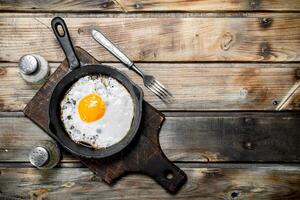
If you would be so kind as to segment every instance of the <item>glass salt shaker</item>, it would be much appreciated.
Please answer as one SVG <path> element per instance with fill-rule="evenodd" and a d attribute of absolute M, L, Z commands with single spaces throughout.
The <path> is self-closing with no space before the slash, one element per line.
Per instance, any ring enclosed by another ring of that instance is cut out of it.
<path fill-rule="evenodd" d="M 21 57 L 19 61 L 19 71 L 22 78 L 26 81 L 30 83 L 36 84 L 43 83 L 46 79 L 48 76 L 50 72 L 50 67 L 49 69 L 48 63 L 44 58 L 39 55 L 35 54 L 29 54 Z"/>

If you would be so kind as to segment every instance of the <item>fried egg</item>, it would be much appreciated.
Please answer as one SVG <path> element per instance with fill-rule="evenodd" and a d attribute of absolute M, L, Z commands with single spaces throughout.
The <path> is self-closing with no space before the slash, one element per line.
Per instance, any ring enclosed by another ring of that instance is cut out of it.
<path fill-rule="evenodd" d="M 66 93 L 60 104 L 61 112 L 61 118 L 66 131 L 74 142 L 83 144 L 87 144 L 97 149 L 109 147 L 121 141 L 127 134 L 130 129 L 134 115 L 134 105 L 130 94 L 124 86 L 114 78 L 102 75 L 88 75 L 77 80 Z"/>

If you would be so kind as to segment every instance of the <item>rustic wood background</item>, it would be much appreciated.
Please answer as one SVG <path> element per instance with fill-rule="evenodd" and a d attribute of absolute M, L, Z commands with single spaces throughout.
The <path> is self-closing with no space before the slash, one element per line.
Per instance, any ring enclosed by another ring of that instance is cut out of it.
<path fill-rule="evenodd" d="M 300 112 L 294 111 L 300 109 L 300 0 L 105 0 L 55 0 L 51 1 L 29 0 L 0 0 L 0 199 L 114 199 L 300 199 Z M 123 70 L 135 81 L 141 85 L 141 79 L 120 64 L 83 31 L 88 25 L 96 25 L 147 72 L 151 73 L 168 86 L 176 98 L 176 103 L 167 106 L 144 88 L 146 100 L 166 115 L 166 121 L 161 131 L 160 138 L 161 146 L 166 155 L 188 174 L 188 182 L 176 196 L 169 195 L 152 180 L 145 176 L 139 175 L 127 176 L 112 187 L 107 186 L 69 154 L 64 153 L 62 163 L 55 169 L 43 171 L 33 168 L 28 161 L 28 154 L 33 146 L 43 140 L 51 139 L 23 115 L 21 111 L 40 86 L 27 84 L 19 77 L 17 66 L 18 59 L 23 55 L 29 53 L 38 53 L 48 60 L 53 71 L 65 57 L 50 28 L 50 19 L 58 15 L 64 17 L 75 45 L 82 47 L 99 60 Z"/>

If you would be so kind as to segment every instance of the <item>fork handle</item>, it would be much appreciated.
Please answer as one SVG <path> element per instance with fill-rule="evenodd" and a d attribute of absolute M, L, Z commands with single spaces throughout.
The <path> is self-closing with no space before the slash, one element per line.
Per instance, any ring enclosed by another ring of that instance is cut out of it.
<path fill-rule="evenodd" d="M 120 61 L 126 66 L 130 69 L 134 69 L 133 68 L 134 63 L 122 52 L 107 38 L 99 31 L 94 29 L 92 29 L 91 32 L 92 37 L 101 45 L 112 54 Z"/>

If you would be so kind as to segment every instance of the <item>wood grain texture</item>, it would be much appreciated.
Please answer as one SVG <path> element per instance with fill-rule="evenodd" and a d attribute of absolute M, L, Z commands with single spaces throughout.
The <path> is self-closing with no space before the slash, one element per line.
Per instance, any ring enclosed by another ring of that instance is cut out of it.
<path fill-rule="evenodd" d="M 270 15 L 265 19 L 258 17 L 189 17 L 185 18 L 171 17 L 157 17 L 153 16 L 148 18 L 124 17 L 109 18 L 98 15 L 94 15 L 82 17 L 65 17 L 70 33 L 75 45 L 80 46 L 85 49 L 99 60 L 104 61 L 113 61 L 117 60 L 92 39 L 90 35 L 82 31 L 86 27 L 92 25 L 97 26 L 133 60 L 137 61 L 158 62 L 162 61 L 166 62 L 177 61 L 183 62 L 214 61 L 248 61 L 277 62 L 300 61 L 300 16 L 292 14 L 286 14 L 283 16 Z M 0 61 L 8 61 L 17 62 L 20 57 L 27 53 L 35 53 L 40 54 L 45 57 L 48 61 L 62 61 L 64 57 L 63 52 L 59 46 L 50 27 L 51 14 L 48 14 L 43 17 L 26 16 L 20 17 L 4 15 L 0 18 L 0 47 L 6 51 L 0 51 Z"/>
<path fill-rule="evenodd" d="M 191 113 L 166 113 L 167 117 L 160 134 L 160 142 L 162 149 L 169 159 L 176 162 L 271 162 L 300 162 L 300 143 L 299 126 L 300 113 L 281 112 L 275 113 L 253 112 L 247 113 L 233 112 L 221 113 L 223 112 Z M 50 139 L 45 133 L 30 121 L 24 117 L 2 116 L 0 119 L 0 162 L 28 162 L 28 155 L 30 150 L 41 141 Z M 68 154 L 64 154 L 63 162 L 74 162 L 78 161 Z"/>
<path fill-rule="evenodd" d="M 145 99 L 147 101 L 159 110 L 257 110 L 274 110 L 291 89 L 298 79 L 296 74 L 300 64 L 274 64 L 270 65 L 264 64 L 181 64 L 145 63 L 139 65 L 144 70 L 153 75 L 164 84 L 165 84 L 177 99 L 172 104 L 166 105 L 159 99 L 144 87 Z M 6 63 L 0 63 L 0 111 L 19 111 L 23 109 L 41 85 L 34 85 L 26 84 L 24 80 L 19 76 L 16 64 Z M 141 79 L 135 74 L 119 64 L 107 63 L 127 73 L 131 79 L 139 85 L 143 85 Z M 298 104 L 296 103 L 289 109 L 298 109 Z M 51 64 L 53 72 L 58 64 Z"/>
<path fill-rule="evenodd" d="M 122 6 L 117 3 L 115 5 L 114 0 L 102 0 L 98 1 L 92 0 L 62 0 L 50 1 L 28 0 L 0 0 L 0 10 L 11 11 L 44 12 L 57 11 L 72 12 L 76 11 L 81 12 L 88 12 L 123 11 L 129 12 L 154 11 L 254 11 L 300 11 L 300 2 L 296 0 L 221 0 L 165 0 L 161 1 L 157 0 L 121 0 L 115 1 L 116 3 L 120 1 Z"/>
<path fill-rule="evenodd" d="M 112 187 L 110 187 L 103 183 L 88 170 L 85 168 L 60 168 L 44 171 L 31 168 L 20 168 L 16 169 L 8 168 L 1 168 L 0 183 L 0 198 L 39 199 L 100 199 L 126 199 L 130 200 L 139 199 L 199 199 L 203 200 L 218 199 L 275 199 L 286 199 L 295 200 L 300 198 L 300 191 L 299 187 L 300 181 L 300 168 L 296 166 L 281 165 L 277 166 L 258 166 L 238 167 L 233 165 L 225 167 L 216 165 L 216 167 L 184 168 L 188 175 L 189 182 L 182 188 L 181 192 L 174 196 L 168 194 L 152 180 L 144 176 L 131 175 L 121 180 Z"/>

